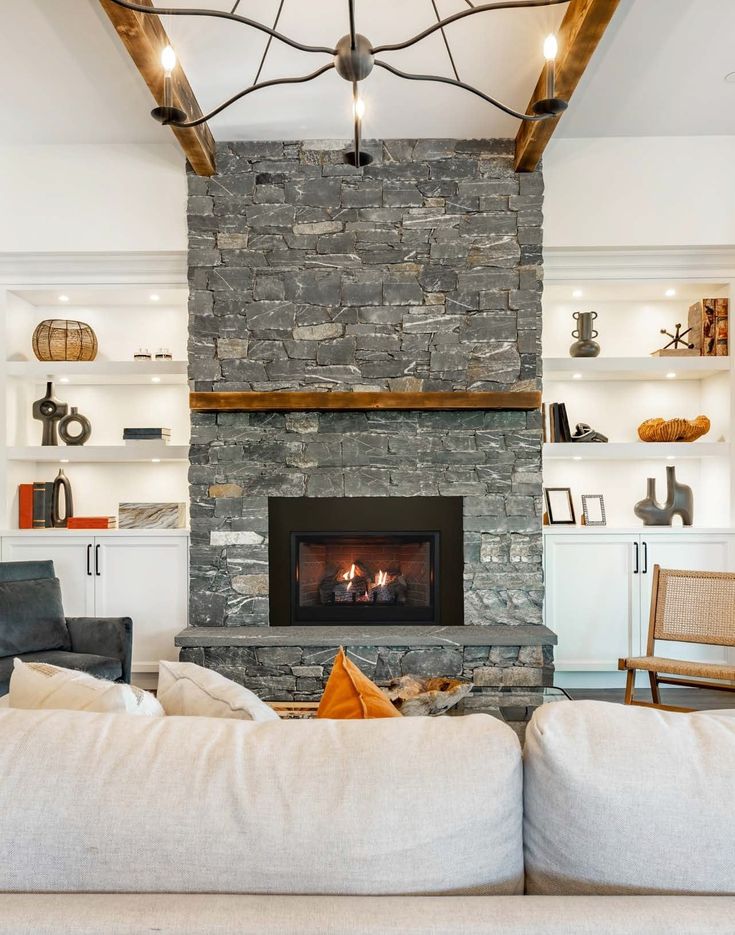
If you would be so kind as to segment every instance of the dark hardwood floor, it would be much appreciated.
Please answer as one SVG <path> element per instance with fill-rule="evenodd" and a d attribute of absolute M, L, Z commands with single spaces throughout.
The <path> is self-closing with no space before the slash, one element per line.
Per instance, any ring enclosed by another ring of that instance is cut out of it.
<path fill-rule="evenodd" d="M 689 707 L 699 710 L 709 710 L 735 708 L 735 693 L 723 692 L 707 689 L 695 689 L 671 687 L 667 688 L 662 686 L 660 690 L 662 703 L 678 706 Z M 568 693 L 573 700 L 596 700 L 622 704 L 624 699 L 624 689 L 567 689 Z M 641 688 L 636 690 L 636 698 L 647 701 L 651 700 L 650 691 Z"/>

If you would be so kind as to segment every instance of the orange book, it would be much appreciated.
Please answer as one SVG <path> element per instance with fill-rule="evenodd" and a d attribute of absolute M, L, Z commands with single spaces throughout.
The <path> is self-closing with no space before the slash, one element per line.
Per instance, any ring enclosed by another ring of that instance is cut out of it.
<path fill-rule="evenodd" d="M 70 517 L 67 521 L 67 529 L 106 529 L 111 528 L 111 522 L 109 517 Z"/>
<path fill-rule="evenodd" d="M 34 485 L 32 484 L 20 484 L 18 488 L 19 496 L 19 529 L 29 529 L 34 528 L 33 517 L 33 489 Z"/>

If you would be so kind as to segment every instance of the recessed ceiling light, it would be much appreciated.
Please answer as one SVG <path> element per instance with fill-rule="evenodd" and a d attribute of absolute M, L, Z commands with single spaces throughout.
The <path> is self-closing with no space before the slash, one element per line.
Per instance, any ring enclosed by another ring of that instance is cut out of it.
<path fill-rule="evenodd" d="M 734 71 L 725 75 L 724 79 L 726 82 L 735 84 L 735 71 Z"/>
<path fill-rule="evenodd" d="M 159 383 L 161 382 L 161 378 L 157 376 L 155 376 L 151 378 L 151 382 L 154 383 Z"/>
<path fill-rule="evenodd" d="M 675 288 L 668 288 L 665 292 L 665 296 L 669 298 L 671 298 L 675 297 L 677 293 Z"/>
<path fill-rule="evenodd" d="M 583 376 L 581 373 L 575 373 L 571 376 L 573 380 L 581 380 Z"/>
<path fill-rule="evenodd" d="M 67 303 L 70 301 L 69 296 L 65 295 L 66 294 L 62 294 L 58 296 L 58 301 L 63 303 Z"/>
<path fill-rule="evenodd" d="M 582 298 L 584 294 L 582 289 L 574 289 L 572 293 L 572 297 L 576 299 Z"/>
<path fill-rule="evenodd" d="M 677 376 L 676 372 L 669 372 L 665 375 L 667 379 L 675 379 Z"/>
<path fill-rule="evenodd" d="M 160 463 L 161 458 L 154 458 L 150 460 L 153 462 L 151 463 Z"/>
<path fill-rule="evenodd" d="M 151 294 L 149 298 L 150 298 L 150 301 L 155 302 L 161 301 L 160 300 L 160 296 L 157 294 Z"/>

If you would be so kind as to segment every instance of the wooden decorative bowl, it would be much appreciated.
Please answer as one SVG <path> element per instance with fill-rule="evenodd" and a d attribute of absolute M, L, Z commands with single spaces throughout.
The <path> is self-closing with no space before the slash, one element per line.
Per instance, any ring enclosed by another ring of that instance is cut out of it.
<path fill-rule="evenodd" d="M 423 678 L 407 675 L 391 680 L 380 688 L 403 716 L 434 716 L 441 715 L 467 695 L 472 689 L 472 682 L 449 678 Z"/>
<path fill-rule="evenodd" d="M 71 320 L 44 320 L 35 329 L 32 339 L 33 350 L 38 360 L 43 361 L 90 361 L 95 359 L 98 347 L 97 338 L 91 326 L 83 322 Z"/>
<path fill-rule="evenodd" d="M 640 439 L 645 442 L 692 442 L 708 433 L 711 426 L 710 419 L 703 415 L 699 415 L 693 420 L 678 418 L 667 420 L 659 418 L 646 420 L 638 428 L 638 434 Z"/>

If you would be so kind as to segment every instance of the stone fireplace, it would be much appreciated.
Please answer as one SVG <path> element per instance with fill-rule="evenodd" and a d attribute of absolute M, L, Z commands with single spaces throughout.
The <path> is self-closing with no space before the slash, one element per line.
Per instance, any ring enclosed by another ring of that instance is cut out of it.
<path fill-rule="evenodd" d="M 540 412 L 517 409 L 427 411 L 418 407 L 391 411 L 193 412 L 190 479 L 192 532 L 190 626 L 179 638 L 182 658 L 212 666 L 270 698 L 317 699 L 341 643 L 370 677 L 380 679 L 404 673 L 465 676 L 477 687 L 466 703 L 519 721 L 551 680 L 554 636 L 542 626 Z M 190 175 L 190 376 L 196 391 L 484 392 L 540 389 L 540 350 L 542 177 L 513 173 L 511 141 L 420 141 L 369 144 L 375 162 L 360 171 L 343 164 L 341 142 L 220 144 L 217 175 L 210 180 Z M 446 514 L 447 529 L 428 517 L 434 503 Z"/>

